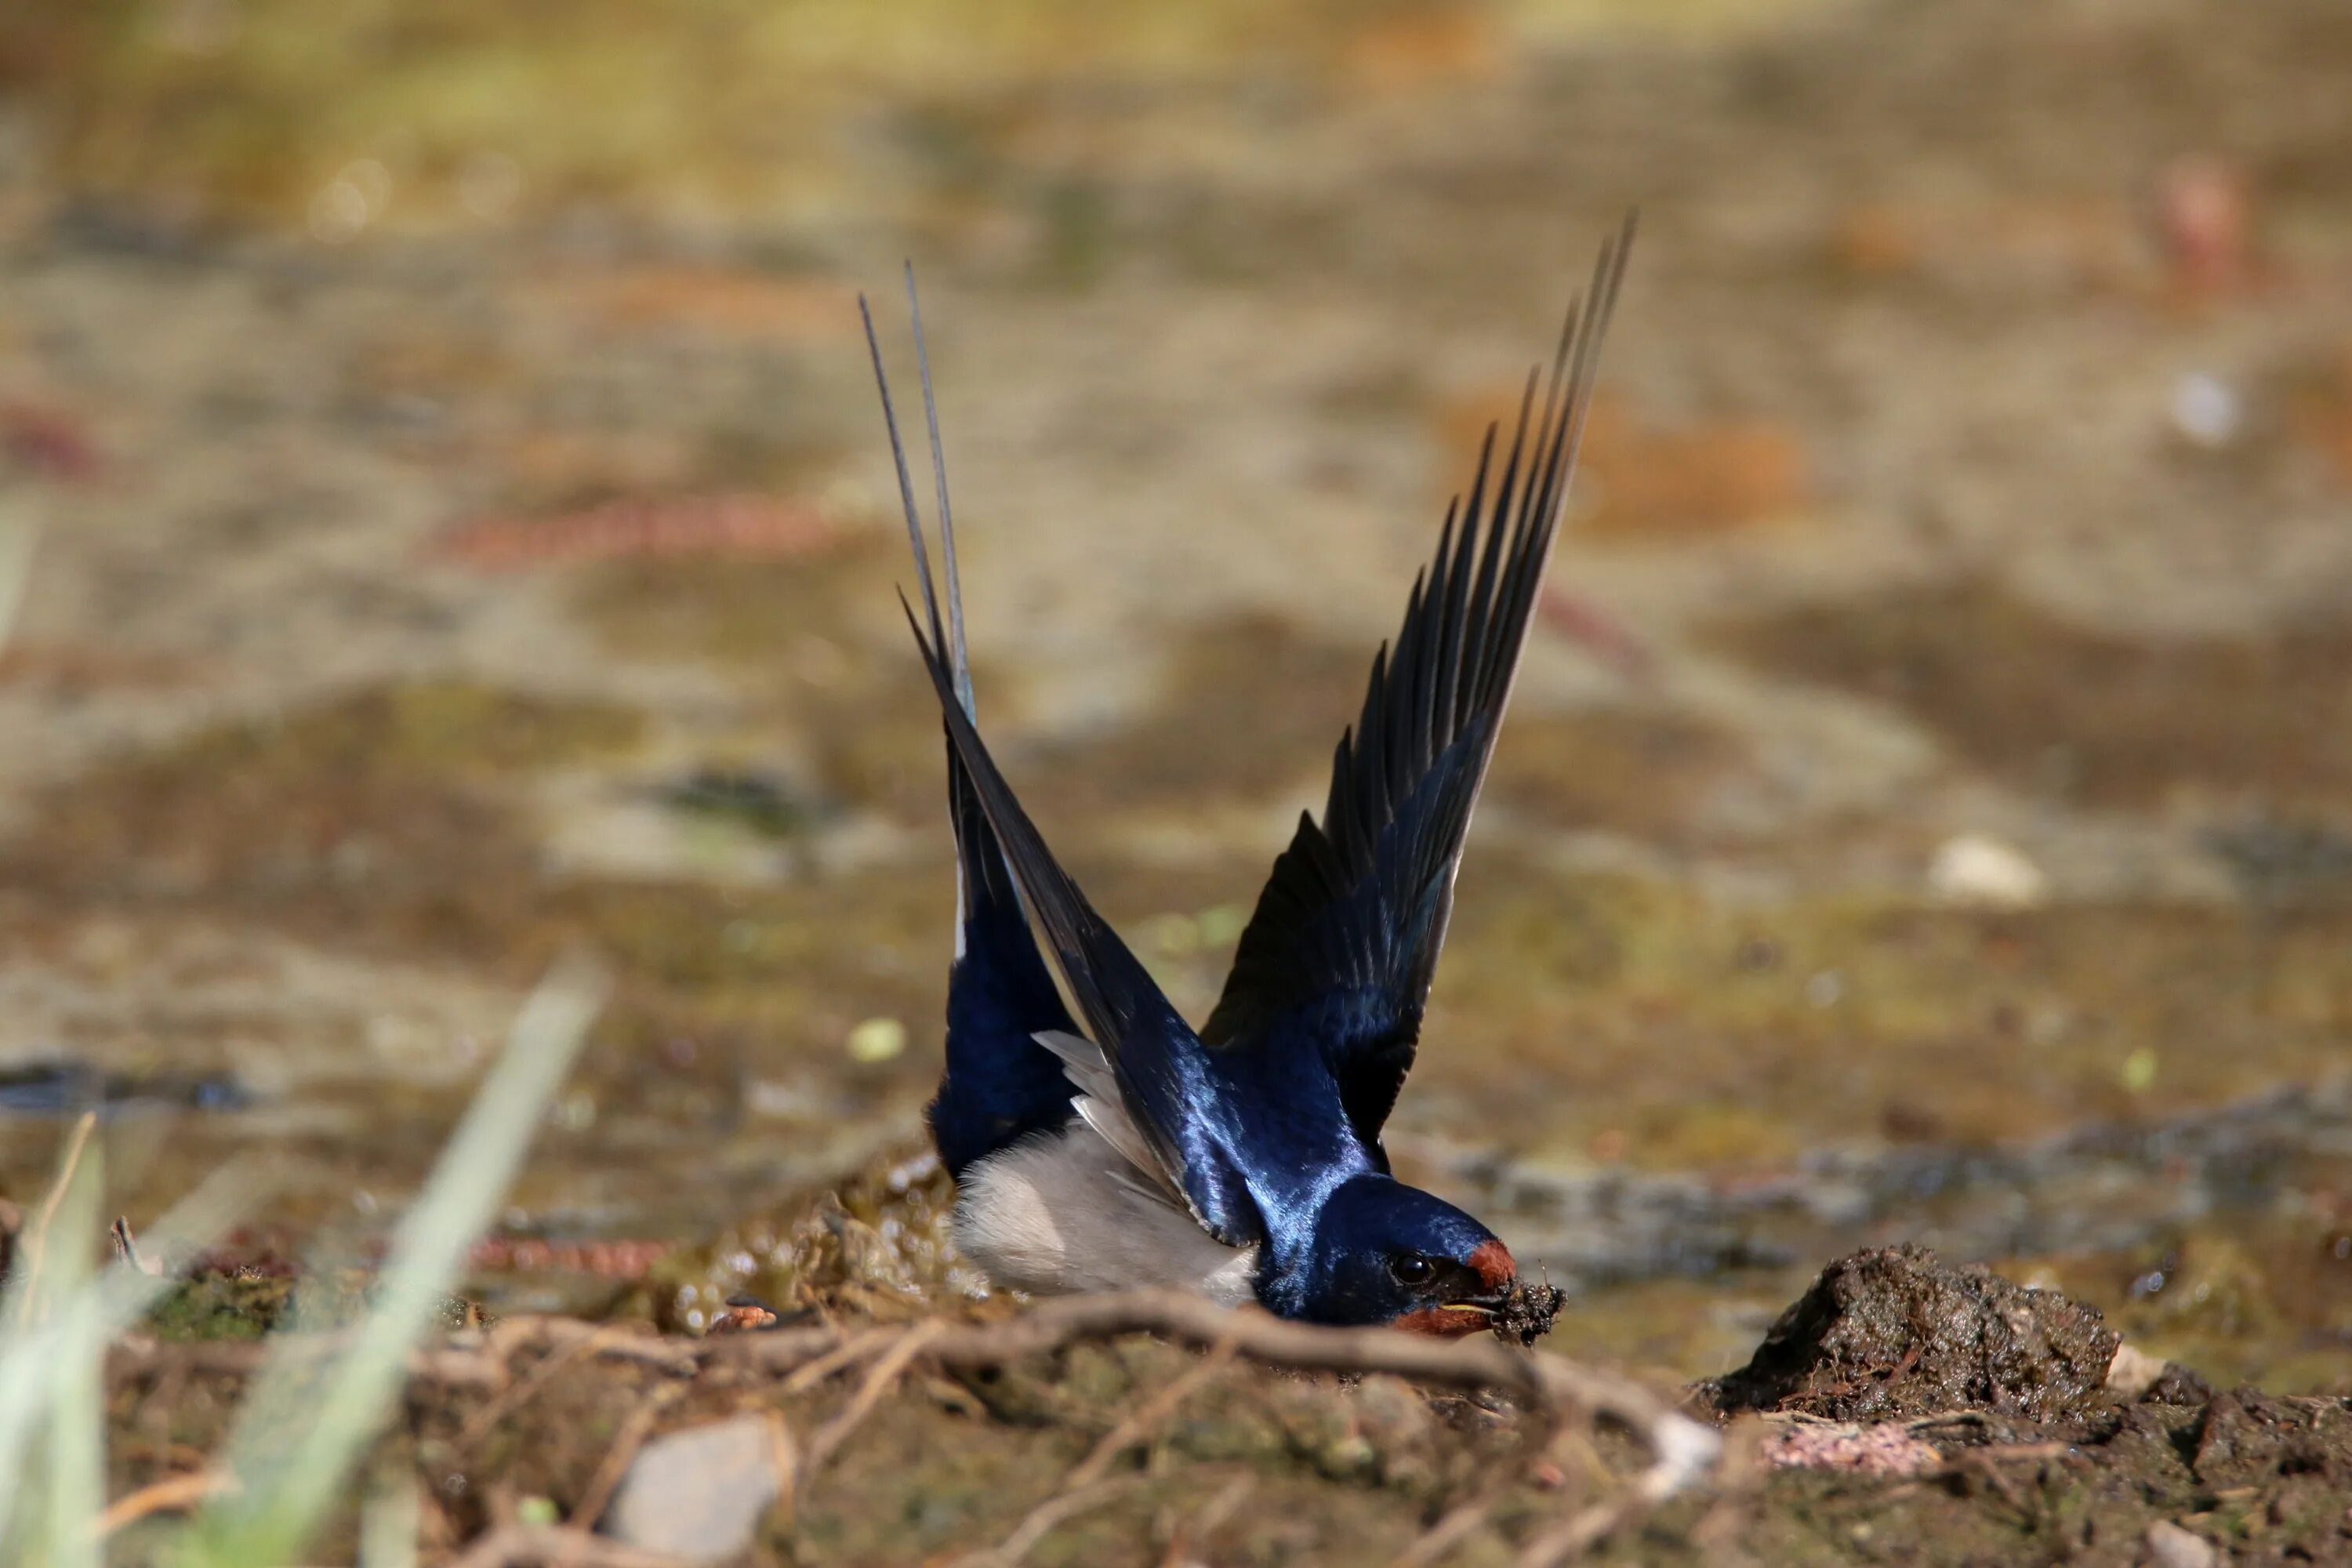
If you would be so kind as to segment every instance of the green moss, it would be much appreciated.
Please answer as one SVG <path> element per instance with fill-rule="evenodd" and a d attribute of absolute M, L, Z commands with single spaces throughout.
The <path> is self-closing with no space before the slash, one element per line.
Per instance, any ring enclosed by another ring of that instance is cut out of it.
<path fill-rule="evenodd" d="M 290 1278 L 236 1272 L 207 1272 L 175 1284 L 149 1310 L 146 1327 L 160 1339 L 170 1341 L 257 1340 L 276 1328 L 288 1318 L 293 1289 Z"/>

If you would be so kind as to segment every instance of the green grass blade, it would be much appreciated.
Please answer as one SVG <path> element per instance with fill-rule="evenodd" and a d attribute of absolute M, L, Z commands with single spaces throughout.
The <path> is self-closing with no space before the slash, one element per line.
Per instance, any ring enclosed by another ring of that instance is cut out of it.
<path fill-rule="evenodd" d="M 94 1525 L 105 1504 L 104 1341 L 87 1334 L 67 1336 L 46 1373 L 48 1440 L 46 1467 L 46 1510 L 37 1557 L 50 1568 L 98 1568 L 100 1555 Z M 41 1288 L 47 1300 L 69 1304 L 84 1295 L 97 1268 L 96 1246 L 103 1210 L 104 1184 L 101 1148 L 94 1142 L 70 1180 L 47 1241 L 47 1277 Z"/>
<path fill-rule="evenodd" d="M 383 1477 L 370 1491 L 362 1507 L 358 1557 L 358 1568 L 415 1568 L 423 1509 L 418 1484 L 413 1475 L 405 1471 Z"/>
<path fill-rule="evenodd" d="M 189 1544 L 194 1561 L 247 1568 L 286 1562 L 301 1550 L 345 1487 L 361 1453 L 384 1426 L 401 1395 L 407 1356 L 431 1330 L 443 1301 L 461 1278 L 468 1249 L 497 1212 L 553 1094 L 566 1075 L 603 1001 L 605 981 L 585 963 L 560 964 L 525 1005 L 498 1060 L 423 1191 L 399 1227 L 372 1307 L 344 1353 L 323 1371 L 298 1336 L 282 1336 L 240 1414 L 229 1455 L 245 1491 L 208 1508 Z"/>
<path fill-rule="evenodd" d="M 71 1294 L 51 1294 L 52 1306 L 37 1323 L 19 1325 L 16 1316 L 0 1317 L 0 1542 L 5 1542 L 17 1504 L 26 1498 L 31 1442 L 58 1394 L 59 1367 L 88 1366 L 112 1340 L 133 1326 L 172 1281 L 119 1262 Z M 239 1163 L 215 1173 L 146 1233 L 148 1249 L 157 1257 L 180 1257 L 215 1246 L 249 1206 L 259 1184 L 249 1164 Z"/>

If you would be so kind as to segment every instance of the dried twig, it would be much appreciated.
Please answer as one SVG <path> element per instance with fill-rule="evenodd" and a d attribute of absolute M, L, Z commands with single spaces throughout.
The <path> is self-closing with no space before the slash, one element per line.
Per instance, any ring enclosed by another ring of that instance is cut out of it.
<path fill-rule="evenodd" d="M 765 1416 L 771 1461 L 777 1481 L 777 1505 L 787 1521 L 797 1512 L 796 1493 L 802 1467 L 800 1451 L 790 1426 L 781 1412 L 771 1410 Z"/>
<path fill-rule="evenodd" d="M 814 1435 L 801 1469 L 813 1478 L 863 1421 L 924 1346 L 946 1332 L 949 1327 L 943 1320 L 930 1319 L 919 1321 L 898 1337 L 898 1342 L 877 1361 L 846 1407 Z"/>
<path fill-rule="evenodd" d="M 1064 1518 L 1109 1495 L 1095 1479 L 1211 1375 L 1217 1359 L 1234 1355 L 1276 1367 L 1353 1374 L 1383 1373 L 1455 1388 L 1501 1391 L 1517 1400 L 1546 1434 L 1569 1412 L 1608 1418 L 1628 1426 L 1649 1448 L 1651 1463 L 1619 1499 L 1581 1511 L 1528 1544 L 1521 1562 L 1549 1565 L 1573 1554 L 1714 1471 L 1722 1438 L 1638 1382 L 1490 1340 L 1443 1341 L 1383 1328 L 1334 1329 L 1282 1321 L 1256 1309 L 1230 1310 L 1181 1292 L 1147 1291 L 1047 1300 L 1012 1319 L 978 1324 L 938 1317 L 890 1327 L 816 1326 L 694 1342 L 613 1335 L 607 1329 L 560 1319 L 518 1319 L 411 1356 L 410 1375 L 425 1381 L 489 1389 L 509 1412 L 553 1374 L 543 1365 L 518 1386 L 509 1364 L 523 1344 L 551 1343 L 562 1356 L 622 1357 L 677 1379 L 630 1415 L 572 1515 L 583 1525 L 596 1520 L 661 1411 L 706 1373 L 783 1374 L 780 1393 L 799 1393 L 870 1357 L 875 1363 L 846 1406 L 813 1437 L 793 1468 L 800 1480 L 816 1473 L 918 1358 L 954 1371 L 998 1366 L 1083 1342 L 1147 1332 L 1212 1351 L 1211 1361 L 1179 1378 L 1103 1439 L 1057 1493 L 984 1562 L 1014 1562 Z M 114 1353 L 139 1363 L 226 1373 L 253 1372 L 265 1347 L 221 1343 L 163 1346 L 138 1336 L 119 1342 Z M 532 1554 L 586 1537 L 572 1532 L 497 1531 L 499 1554 L 468 1563 L 528 1562 Z M 1423 1540 L 1417 1560 L 1427 1563 L 1447 1542 Z M 319 1349 L 331 1349 L 341 1336 L 318 1335 Z M 616 1559 L 582 1557 L 584 1568 Z"/>
<path fill-rule="evenodd" d="M 1428 1568 L 1490 1521 L 1494 1513 L 1525 1471 L 1549 1460 L 1554 1452 L 1573 1440 L 1583 1448 L 1589 1461 L 1580 1468 L 1597 1471 L 1599 1465 L 1578 1428 L 1562 1426 L 1557 1413 L 1549 1413 L 1523 1451 L 1519 1462 L 1493 1472 L 1464 1500 L 1452 1507 L 1431 1527 L 1390 1562 L 1389 1568 Z"/>
<path fill-rule="evenodd" d="M 96 1124 L 96 1111 L 87 1110 L 77 1119 L 60 1160 L 58 1171 L 33 1222 L 21 1232 L 22 1261 L 12 1268 L 21 1277 L 20 1323 L 28 1324 L 39 1318 L 37 1289 L 48 1236 L 60 1205 L 71 1185 Z"/>
<path fill-rule="evenodd" d="M 690 1390 L 691 1384 L 674 1384 L 660 1387 L 642 1401 L 626 1416 L 581 1497 L 571 1517 L 582 1527 L 592 1529 L 599 1521 L 631 1464 L 664 1411 Z"/>
<path fill-rule="evenodd" d="M 1175 1290 L 1054 1298 L 1001 1323 L 947 1325 L 924 1348 L 928 1358 L 952 1368 L 998 1365 L 1086 1341 L 1150 1331 L 1205 1349 L 1231 1335 L 1238 1354 L 1270 1365 L 1348 1373 L 1386 1373 L 1459 1388 L 1503 1390 L 1543 1409 L 1581 1410 L 1619 1420 L 1650 1441 L 1669 1493 L 1706 1469 L 1720 1444 L 1715 1434 L 1637 1382 L 1554 1357 L 1524 1352 L 1490 1337 L 1447 1341 L 1382 1328 L 1337 1329 L 1288 1321 L 1253 1308 L 1231 1309 Z M 838 1331 L 819 1329 L 726 1338 L 703 1346 L 706 1365 L 742 1364 L 776 1372 L 796 1368 L 846 1348 Z M 865 1336 L 910 1331 L 866 1330 Z"/>
<path fill-rule="evenodd" d="M 1245 1470 L 1235 1475 L 1194 1514 L 1180 1521 L 1172 1533 L 1160 1568 L 1184 1568 L 1198 1560 L 1192 1550 L 1192 1543 L 1214 1533 L 1243 1504 L 1257 1486 L 1257 1477 Z"/>
<path fill-rule="evenodd" d="M 779 1392 L 788 1395 L 802 1393 L 817 1386 L 856 1362 L 883 1350 L 905 1331 L 892 1328 L 870 1327 L 846 1338 L 798 1367 L 785 1380 Z M 832 1336 L 836 1331 L 818 1330 L 814 1334 Z M 807 1337 L 801 1337 L 801 1343 L 807 1343 Z"/>
<path fill-rule="evenodd" d="M 1515 1568 L 1555 1568 L 1606 1539 L 1635 1515 L 1643 1510 L 1653 1501 L 1637 1491 L 1582 1509 L 1562 1522 L 1531 1539 L 1515 1561 Z"/>
<path fill-rule="evenodd" d="M 94 1533 L 102 1542 L 130 1524 L 157 1513 L 187 1510 L 215 1496 L 238 1490 L 235 1476 L 224 1470 L 204 1469 L 168 1477 L 131 1491 L 110 1504 L 97 1519 Z"/>
<path fill-rule="evenodd" d="M 954 1559 L 950 1568 L 1015 1568 L 1047 1534 L 1069 1519 L 1115 1499 L 1136 1485 L 1136 1478 L 1122 1477 L 1081 1489 L 1059 1491 L 1032 1510 L 996 1548 Z"/>
<path fill-rule="evenodd" d="M 1549 1568 L 1611 1534 L 1633 1518 L 1706 1477 L 1720 1457 L 1721 1437 L 1638 1383 L 1557 1358 L 1526 1352 L 1492 1339 L 1442 1341 L 1382 1328 L 1334 1329 L 1286 1321 L 1253 1309 L 1234 1310 L 1179 1292 L 1147 1291 L 1050 1300 L 1015 1319 L 994 1324 L 949 1324 L 938 1319 L 919 1351 L 929 1359 L 950 1368 L 996 1365 L 1084 1342 L 1149 1331 L 1202 1347 L 1231 1342 L 1235 1352 L 1262 1363 L 1305 1370 L 1355 1373 L 1387 1373 L 1456 1387 L 1496 1389 L 1514 1394 L 1548 1424 L 1570 1410 L 1612 1418 L 1633 1429 L 1651 1450 L 1652 1463 L 1622 1497 L 1580 1511 L 1528 1544 L 1520 1561 L 1531 1568 Z M 772 1370 L 834 1368 L 869 1352 L 876 1330 L 845 1340 L 836 1330 L 725 1339 L 705 1347 L 709 1364 L 745 1363 Z M 1074 1498 L 1097 1498 L 1100 1489 L 1058 1492 L 1036 1511 L 1049 1530 Z M 897 1330 L 900 1346 L 921 1328 Z"/>
<path fill-rule="evenodd" d="M 461 1453 L 471 1448 L 482 1436 L 547 1386 L 560 1373 L 603 1345 L 625 1337 L 628 1331 L 619 1324 L 605 1324 L 590 1334 L 562 1342 L 523 1380 L 508 1387 L 469 1418 L 457 1437 L 456 1447 Z"/>
<path fill-rule="evenodd" d="M 1453 1548 L 1486 1524 L 1506 1489 L 1491 1485 L 1447 1510 L 1437 1521 L 1391 1561 L 1390 1568 L 1426 1568 L 1443 1559 Z"/>
<path fill-rule="evenodd" d="M 1119 1454 L 1129 1447 L 1150 1437 L 1153 1431 L 1202 1384 L 1218 1373 L 1234 1356 L 1235 1342 L 1231 1336 L 1220 1340 L 1200 1362 L 1160 1389 L 1105 1436 L 1064 1481 L 1062 1490 L 1079 1490 L 1101 1479 Z"/>
<path fill-rule="evenodd" d="M 598 1324 L 564 1317 L 529 1315 L 506 1319 L 479 1335 L 479 1347 L 503 1363 L 515 1348 L 535 1344 L 568 1345 L 583 1340 L 593 1341 L 593 1353 L 599 1357 L 634 1361 L 677 1375 L 689 1374 L 702 1363 L 694 1344 L 632 1330 L 622 1324 Z"/>

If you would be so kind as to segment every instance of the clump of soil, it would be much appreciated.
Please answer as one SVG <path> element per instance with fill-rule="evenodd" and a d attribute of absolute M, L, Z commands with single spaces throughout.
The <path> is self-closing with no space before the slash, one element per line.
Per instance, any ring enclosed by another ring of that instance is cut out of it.
<path fill-rule="evenodd" d="M 1924 1247 L 1907 1245 L 1854 1254 L 1832 1263 L 1772 1327 L 1747 1366 L 1706 1384 L 1706 1394 L 1722 1411 L 1793 1411 L 1843 1421 L 1885 1419 L 1967 1409 L 2040 1421 L 2080 1411 L 2100 1395 L 2120 1340 L 2096 1311 L 2053 1291 L 2022 1288 L 1980 1267 L 1951 1268 Z"/>
<path fill-rule="evenodd" d="M 1495 1332 L 1503 1339 L 1528 1347 L 1551 1331 L 1566 1294 L 1548 1282 L 1530 1286 L 1523 1280 L 1514 1287 L 1495 1319 Z"/>

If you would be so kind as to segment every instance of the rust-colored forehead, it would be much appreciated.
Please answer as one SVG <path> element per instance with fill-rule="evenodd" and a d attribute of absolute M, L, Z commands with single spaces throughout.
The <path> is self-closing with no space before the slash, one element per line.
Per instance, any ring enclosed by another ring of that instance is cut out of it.
<path fill-rule="evenodd" d="M 1489 1239 L 1475 1247 L 1465 1261 L 1489 1289 L 1499 1290 L 1508 1288 L 1517 1279 L 1516 1261 L 1500 1239 Z"/>

